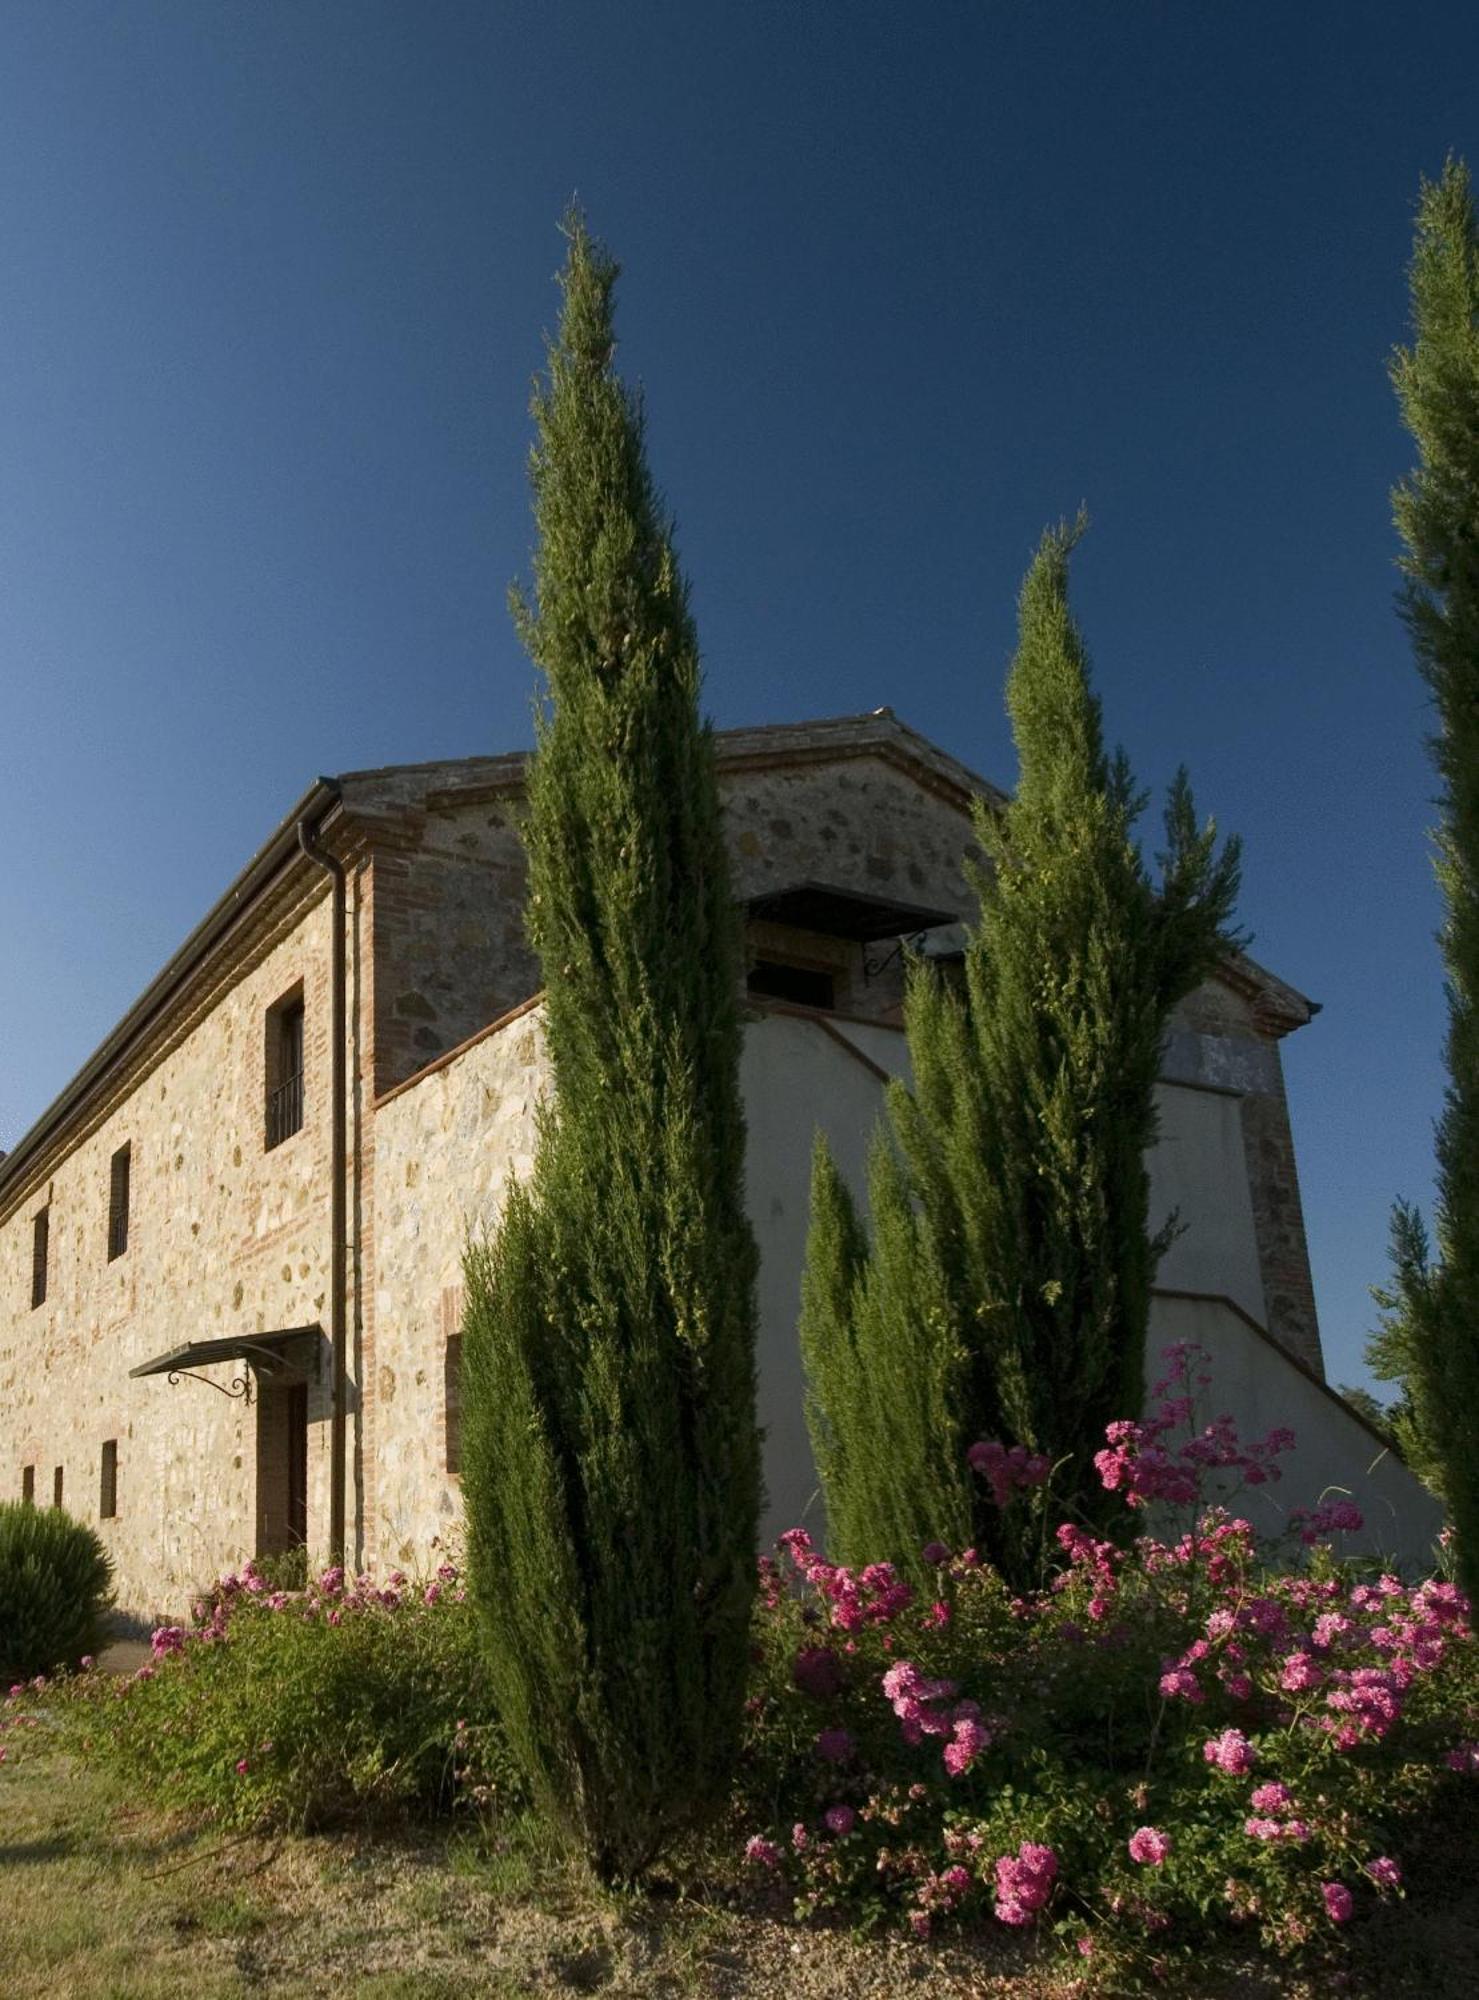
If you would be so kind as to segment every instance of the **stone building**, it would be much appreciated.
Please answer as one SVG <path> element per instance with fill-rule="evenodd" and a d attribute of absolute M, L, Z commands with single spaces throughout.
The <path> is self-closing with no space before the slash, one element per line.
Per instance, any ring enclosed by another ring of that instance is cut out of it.
<path fill-rule="evenodd" d="M 315 783 L 70 1084 L 0 1163 L 0 1490 L 97 1521 L 116 1563 L 121 1604 L 141 1616 L 177 1610 L 191 1586 L 250 1555 L 306 1544 L 362 1567 L 423 1564 L 459 1523 L 457 1373 L 461 1254 L 469 1232 L 495 1221 L 507 1176 L 528 1170 L 545 1070 L 537 971 L 522 931 L 523 860 L 517 825 L 525 758 L 513 755 L 388 768 Z M 812 1133 L 821 1124 L 856 1185 L 886 1078 L 903 1070 L 901 939 L 948 957 L 970 903 L 963 876 L 971 797 L 993 789 L 884 710 L 864 717 L 727 732 L 717 739 L 723 798 L 750 949 L 744 1080 L 750 1135 L 747 1199 L 761 1249 L 761 1383 L 771 1527 L 816 1514 L 795 1333 Z M 1288 1421 L 1302 1434 L 1300 1478 L 1280 1498 L 1310 1500 L 1331 1481 L 1357 1491 L 1378 1544 L 1420 1553 L 1436 1524 L 1423 1491 L 1325 1385 L 1278 1044 L 1316 1009 L 1273 975 L 1239 958 L 1180 1008 L 1167 1047 L 1153 1182 L 1157 1211 L 1179 1210 L 1184 1229 L 1161 1269 L 1152 1340 L 1194 1333 L 1216 1354 L 1221 1404 L 1253 1428 Z"/>

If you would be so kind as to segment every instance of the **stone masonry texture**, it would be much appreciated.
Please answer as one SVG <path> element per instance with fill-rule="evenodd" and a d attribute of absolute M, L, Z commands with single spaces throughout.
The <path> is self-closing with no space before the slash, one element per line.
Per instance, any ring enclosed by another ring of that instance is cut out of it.
<path fill-rule="evenodd" d="M 117 1516 L 98 1525 L 117 1567 L 120 1606 L 139 1617 L 178 1613 L 192 1589 L 283 1532 L 286 1472 L 280 1398 L 222 1394 L 253 1373 L 239 1358 L 202 1368 L 203 1379 L 132 1378 L 128 1370 L 187 1342 L 313 1327 L 297 1371 L 307 1381 L 309 1550 L 326 1548 L 329 1450 L 330 904 L 324 876 L 294 851 L 184 973 L 163 1014 L 131 1025 L 116 1056 L 51 1129 L 25 1136 L 0 1167 L 0 1491 L 19 1497 L 27 1466 L 42 1500 L 61 1466 L 68 1509 L 97 1522 L 102 1444 L 118 1441 Z M 412 1566 L 457 1528 L 457 1486 L 446 1464 L 446 1345 L 460 1318 L 461 1252 L 469 1231 L 494 1222 L 508 1175 L 528 1172 L 545 1072 L 535 964 L 523 933 L 522 755 L 348 773 L 323 836 L 347 867 L 349 1554 L 354 1563 Z M 973 907 L 963 874 L 972 795 L 1001 796 L 883 710 L 839 721 L 728 732 L 716 740 L 737 894 L 745 900 L 810 883 L 964 917 Z M 1168 1077 L 1239 1096 L 1270 1333 L 1318 1373 L 1319 1343 L 1277 1043 L 1311 1008 L 1274 977 L 1241 962 L 1181 1008 L 1167 1056 Z M 832 972 L 838 1014 L 889 1025 L 899 1020 L 903 963 L 890 949 L 759 921 L 750 926 L 751 953 Z M 268 1012 L 301 984 L 305 1024 L 303 1129 L 270 1150 L 264 1142 Z M 132 1147 L 128 1248 L 107 1259 L 109 1163 L 120 1145 Z M 47 1299 L 30 1307 L 34 1217 L 45 1207 L 51 1223 Z"/>

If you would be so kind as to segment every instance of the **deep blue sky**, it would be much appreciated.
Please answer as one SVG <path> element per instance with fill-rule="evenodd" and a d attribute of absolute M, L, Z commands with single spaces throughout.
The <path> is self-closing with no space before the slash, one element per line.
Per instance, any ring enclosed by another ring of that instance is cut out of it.
<path fill-rule="evenodd" d="M 14 1144 L 316 773 L 524 744 L 533 676 L 509 629 L 504 590 L 528 560 L 527 389 L 556 307 L 557 218 L 573 189 L 623 261 L 623 367 L 646 385 L 653 464 L 675 510 L 721 726 L 867 709 L 882 703 L 1000 782 L 1014 773 L 1000 696 L 1018 580 L 1042 523 L 1087 501 L 1096 524 L 1076 563 L 1076 593 L 1111 731 L 1155 787 L 1185 758 L 1203 804 L 1246 839 L 1245 914 L 1259 956 L 1326 1007 L 1284 1050 L 1330 1372 L 1355 1380 L 1393 1194 L 1428 1197 L 1443 1018 L 1429 862 L 1425 706 L 1394 611 L 1388 490 L 1410 459 L 1383 370 L 1406 321 L 1405 268 L 1417 181 L 1455 147 L 1479 165 L 1479 11 L 1469 5 L 873 4 L 836 0 L 533 5 L 12 0 L 0 14 L 0 755 L 0 1144 Z"/>

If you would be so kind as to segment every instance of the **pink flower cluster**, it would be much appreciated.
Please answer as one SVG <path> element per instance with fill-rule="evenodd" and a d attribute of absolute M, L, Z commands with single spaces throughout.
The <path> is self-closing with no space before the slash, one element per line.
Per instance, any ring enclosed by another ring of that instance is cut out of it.
<path fill-rule="evenodd" d="M 1030 1923 L 1049 1898 L 1058 1870 L 1057 1856 L 1050 1846 L 1024 1841 L 1015 1856 L 1003 1855 L 996 1860 L 994 1868 L 996 1887 L 995 1912 L 1000 1921 L 1010 1926 L 1023 1926 Z"/>
<path fill-rule="evenodd" d="M 1068 1558 L 1070 1568 L 1060 1574 L 1054 1585 L 1058 1589 L 1066 1588 L 1076 1572 L 1091 1579 L 1092 1589 L 1087 1608 L 1089 1617 L 1096 1622 L 1106 1620 L 1118 1587 L 1118 1569 L 1125 1559 L 1125 1552 L 1108 1541 L 1096 1539 L 1074 1524 L 1065 1522 L 1055 1530 L 1055 1540 Z"/>
<path fill-rule="evenodd" d="M 1166 1441 L 1172 1433 L 1192 1426 L 1194 1401 L 1186 1389 L 1191 1354 L 1201 1351 L 1187 1344 L 1167 1352 L 1173 1363 L 1173 1376 L 1156 1385 L 1154 1392 L 1161 1400 L 1152 1415 L 1142 1421 L 1121 1420 L 1106 1426 L 1107 1448 L 1096 1454 L 1094 1462 L 1104 1489 L 1121 1493 L 1131 1508 L 1157 1501 L 1173 1505 L 1197 1505 L 1205 1479 L 1209 1472 L 1235 1472 L 1248 1486 L 1258 1486 L 1281 1476 L 1275 1460 L 1294 1446 L 1293 1432 L 1279 1427 L 1261 1441 L 1243 1445 L 1231 1416 L 1221 1415 L 1197 1433 L 1174 1447 Z"/>
<path fill-rule="evenodd" d="M 787 1531 L 779 1539 L 796 1572 L 828 1603 L 831 1625 L 844 1632 L 854 1633 L 868 1626 L 886 1625 L 914 1600 L 913 1588 L 899 1577 L 890 1563 L 871 1564 L 856 1573 L 844 1567 L 826 1563 L 816 1553 L 809 1534 L 800 1528 Z"/>
<path fill-rule="evenodd" d="M 1251 1770 L 1256 1759 L 1254 1748 L 1246 1736 L 1238 1729 L 1230 1727 L 1223 1730 L 1220 1735 L 1205 1742 L 1203 1748 L 1204 1760 L 1229 1776 L 1244 1776 Z"/>
<path fill-rule="evenodd" d="M 942 1755 L 945 1770 L 954 1778 L 965 1774 L 992 1738 L 982 1721 L 980 1706 L 971 1700 L 954 1700 L 958 1691 L 955 1683 L 946 1679 L 927 1677 L 910 1661 L 898 1661 L 882 1676 L 882 1689 L 898 1716 L 904 1741 L 913 1747 L 928 1737 L 947 1739 Z"/>
<path fill-rule="evenodd" d="M 1357 1532 L 1364 1526 L 1364 1516 L 1351 1500 L 1342 1498 L 1318 1506 L 1312 1509 L 1296 1508 L 1289 1513 L 1290 1526 L 1298 1532 L 1300 1540 L 1307 1546 L 1313 1546 L 1331 1532 Z"/>
<path fill-rule="evenodd" d="M 1172 1844 L 1170 1837 L 1161 1830 L 1148 1826 L 1141 1826 L 1128 1840 L 1128 1850 L 1132 1860 L 1141 1865 L 1161 1866 L 1169 1856 Z"/>
<path fill-rule="evenodd" d="M 982 1441 L 971 1446 L 967 1454 L 968 1461 L 975 1472 L 989 1485 L 995 1505 L 1003 1510 L 1018 1493 L 1039 1487 L 1048 1479 L 1051 1469 L 1050 1460 L 1040 1453 L 1030 1453 L 1020 1444 L 1007 1447 L 997 1441 Z"/>
<path fill-rule="evenodd" d="M 418 1601 L 432 1608 L 446 1596 L 459 1604 L 467 1596 L 456 1567 L 444 1561 L 415 1599 L 407 1599 L 405 1574 L 393 1570 L 381 1585 L 367 1572 L 351 1578 L 339 1565 L 327 1568 L 302 1591 L 270 1591 L 255 1563 L 249 1560 L 238 1571 L 221 1575 L 209 1594 L 192 1604 L 193 1627 L 161 1626 L 151 1634 L 151 1661 L 137 1669 L 132 1679 L 151 1679 L 161 1663 L 194 1645 L 226 1642 L 232 1617 L 246 1604 L 271 1613 L 294 1615 L 336 1626 L 346 1617 L 375 1610 L 396 1611 L 404 1602 Z"/>

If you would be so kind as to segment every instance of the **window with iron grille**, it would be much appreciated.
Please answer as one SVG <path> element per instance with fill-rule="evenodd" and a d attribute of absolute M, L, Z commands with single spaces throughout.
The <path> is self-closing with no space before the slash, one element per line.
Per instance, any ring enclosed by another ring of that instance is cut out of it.
<path fill-rule="evenodd" d="M 128 1246 L 131 1146 L 126 1144 L 112 1154 L 111 1167 L 107 1257 L 111 1262 L 124 1254 Z"/>
<path fill-rule="evenodd" d="M 301 1129 L 304 1115 L 304 1007 L 301 983 L 269 1010 L 267 1017 L 266 1058 L 266 1148 L 270 1150 Z"/>
<path fill-rule="evenodd" d="M 115 1518 L 117 1513 L 117 1441 L 109 1439 L 103 1443 L 101 1449 L 99 1514 L 102 1519 Z"/>
<path fill-rule="evenodd" d="M 60 1510 L 63 1505 L 64 1477 L 64 1469 L 61 1465 L 54 1468 L 53 1485 L 53 1507 Z"/>
<path fill-rule="evenodd" d="M 26 1465 L 22 1471 L 22 1500 L 24 1504 L 33 1505 L 35 1497 L 35 1473 L 36 1469 L 34 1465 Z"/>
<path fill-rule="evenodd" d="M 33 1309 L 44 1303 L 47 1295 L 49 1242 L 49 1206 L 38 1212 L 33 1223 L 32 1295 L 31 1302 Z"/>

